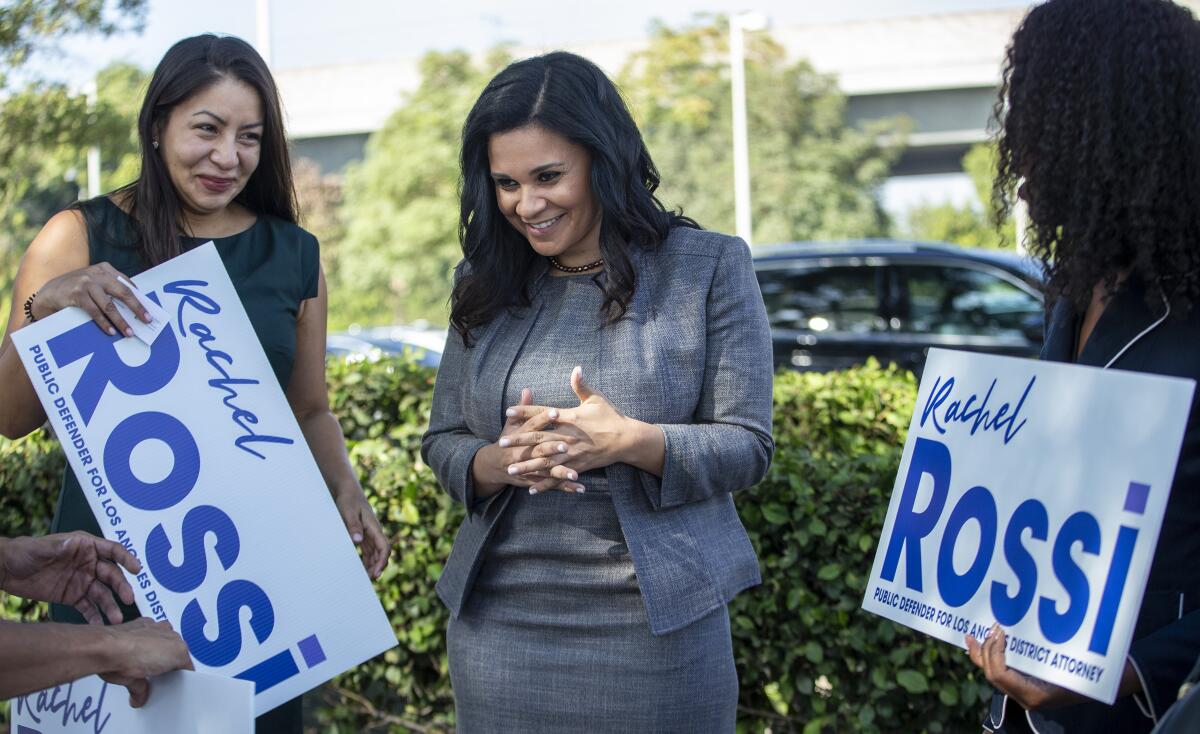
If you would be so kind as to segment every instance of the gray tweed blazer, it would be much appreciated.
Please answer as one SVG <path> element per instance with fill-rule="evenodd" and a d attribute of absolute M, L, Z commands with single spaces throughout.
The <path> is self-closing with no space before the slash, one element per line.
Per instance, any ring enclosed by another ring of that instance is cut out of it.
<path fill-rule="evenodd" d="M 731 493 L 761 481 L 772 459 L 772 351 L 767 318 L 746 243 L 727 235 L 679 227 L 655 253 L 632 252 L 637 284 L 625 318 L 600 330 L 598 354 L 604 368 L 593 375 L 591 384 L 627 416 L 659 425 L 666 437 L 665 467 L 662 479 L 623 463 L 606 467 L 616 512 L 631 554 L 653 634 L 663 634 L 680 629 L 728 602 L 736 593 L 761 581 L 757 559 L 735 509 Z M 506 378 L 541 306 L 540 289 L 546 271 L 543 263 L 531 283 L 531 307 L 505 311 L 475 333 L 469 349 L 452 328 L 436 380 L 430 424 L 422 442 L 422 455 L 448 493 L 469 508 L 436 589 L 456 618 L 471 590 L 490 533 L 509 502 L 512 488 L 478 501 L 472 494 L 471 464 L 477 450 L 497 440 L 504 422 Z"/>

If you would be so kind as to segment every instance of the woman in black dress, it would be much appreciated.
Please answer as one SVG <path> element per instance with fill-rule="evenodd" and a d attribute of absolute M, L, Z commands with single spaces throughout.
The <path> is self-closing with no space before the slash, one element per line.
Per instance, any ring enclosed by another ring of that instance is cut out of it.
<path fill-rule="evenodd" d="M 362 550 L 364 567 L 376 578 L 388 560 L 388 543 L 348 461 L 340 425 L 329 409 L 324 368 L 327 297 L 315 238 L 299 227 L 279 97 L 269 70 L 254 48 L 237 38 L 203 35 L 181 40 L 169 50 L 154 72 L 138 119 L 142 164 L 139 178 L 127 186 L 55 214 L 29 246 L 16 277 L 10 322 L 0 350 L 0 434 L 15 439 L 42 426 L 46 417 L 8 335 L 69 305 L 85 309 L 108 335 L 133 334 L 112 301 L 121 299 L 137 315 L 143 310 L 120 278 L 135 275 L 208 240 L 213 240 L 353 540 Z M 52 527 L 54 531 L 84 530 L 99 535 L 99 527 L 72 471 L 66 470 Z M 299 698 L 259 717 L 259 732 L 299 732 L 302 724 Z M 51 616 L 57 621 L 82 623 L 83 618 L 71 607 L 54 606 Z M 123 608 L 126 620 L 138 616 L 135 607 Z"/>

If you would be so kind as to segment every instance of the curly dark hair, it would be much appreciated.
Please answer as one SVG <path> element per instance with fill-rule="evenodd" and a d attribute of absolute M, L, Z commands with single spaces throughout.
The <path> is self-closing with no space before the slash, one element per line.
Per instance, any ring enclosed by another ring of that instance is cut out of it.
<path fill-rule="evenodd" d="M 571 53 L 555 52 L 514 62 L 489 82 L 469 113 L 462 131 L 460 208 L 460 237 L 466 266 L 452 291 L 450 323 L 469 345 L 471 330 L 489 322 L 506 307 L 529 304 L 528 281 L 538 256 L 521 233 L 515 230 L 499 211 L 489 165 L 488 142 L 491 136 L 535 123 L 585 148 L 591 157 L 591 188 L 601 211 L 600 248 L 605 262 L 604 307 L 608 323 L 623 317 L 636 285 L 636 274 L 626 249 L 633 247 L 653 251 L 665 240 L 672 226 L 699 227 L 692 219 L 666 209 L 654 195 L 661 180 L 641 135 L 615 84 L 593 62 Z"/>
<path fill-rule="evenodd" d="M 1046 264 L 1050 297 L 1065 297 L 1081 311 L 1090 302 L 1094 286 L 1103 283 L 1111 293 L 1123 271 L 1139 278 L 1146 286 L 1148 302 L 1160 307 L 1164 297 L 1181 316 L 1200 298 L 1200 26 L 1188 10 L 1165 0 L 1051 0 L 1030 10 L 1008 46 L 995 116 L 999 160 L 993 201 L 998 222 L 1008 217 L 1018 194 L 1028 203 L 1031 253 Z"/>

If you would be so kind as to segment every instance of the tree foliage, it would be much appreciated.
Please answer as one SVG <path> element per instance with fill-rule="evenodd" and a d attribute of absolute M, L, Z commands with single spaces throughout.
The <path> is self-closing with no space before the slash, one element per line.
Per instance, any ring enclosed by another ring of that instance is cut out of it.
<path fill-rule="evenodd" d="M 963 168 L 970 177 L 976 193 L 976 201 L 961 205 L 948 203 L 921 205 L 909 211 L 903 234 L 914 239 L 947 242 L 964 246 L 997 249 L 1011 249 L 1014 245 L 1015 223 L 1010 219 L 997 228 L 992 218 L 990 204 L 992 193 L 992 181 L 996 168 L 996 153 L 994 145 L 985 143 L 973 146 L 963 158 Z"/>
<path fill-rule="evenodd" d="M 99 145 L 109 156 L 103 169 L 110 182 L 118 183 L 129 180 L 136 172 L 136 162 L 131 164 L 128 157 L 133 133 L 129 107 L 141 98 L 135 89 L 143 83 L 143 74 L 130 65 L 113 65 L 99 74 L 96 104 L 90 106 L 86 97 L 59 84 L 28 77 L 18 89 L 12 83 L 32 54 L 55 50 L 57 42 L 67 35 L 85 33 L 108 35 L 127 29 L 142 30 L 148 0 L 8 0 L 0 5 L 0 221 L 0 294 L 9 294 L 21 252 L 44 222 L 55 212 L 78 197 L 88 146 Z M 9 298 L 0 296 L 0 322 L 8 321 Z"/>
<path fill-rule="evenodd" d="M 101 152 L 101 179 L 105 191 L 131 181 L 139 171 L 135 122 L 147 75 L 130 64 L 113 64 L 97 74 L 97 92 L 94 102 L 58 83 L 33 83 L 9 96 L 0 110 L 0 293 L 9 291 L 19 256 L 44 223 L 55 213 L 79 198 L 87 189 L 87 148 L 97 145 Z M 0 319 L 7 319 L 7 298 L 0 308 Z"/>
<path fill-rule="evenodd" d="M 445 324 L 450 269 L 460 256 L 457 235 L 459 138 L 462 121 L 481 88 L 508 58 L 502 51 L 477 65 L 464 53 L 430 53 L 421 63 L 422 84 L 369 142 L 363 163 L 347 172 L 344 217 L 346 234 L 332 258 L 337 268 L 331 275 L 331 326 L 426 319 Z M 882 121 L 860 130 L 846 126 L 844 98 L 831 77 L 819 75 L 806 63 L 787 63 L 783 49 L 764 32 L 750 36 L 747 66 L 755 240 L 760 242 L 879 235 L 888 228 L 876 194 L 903 142 L 903 125 L 897 120 Z M 632 58 L 618 78 L 664 179 L 660 197 L 669 206 L 683 208 L 709 229 L 733 231 L 730 83 L 724 19 L 709 18 L 679 30 L 656 26 L 648 47 Z"/>
<path fill-rule="evenodd" d="M 118 0 L 111 2 L 104 0 L 8 0 L 0 6 L 0 91 L 6 87 L 11 73 L 26 63 L 35 51 L 53 49 L 57 40 L 68 35 L 86 33 L 109 35 L 125 29 L 142 30 L 148 4 L 146 0 Z"/>
<path fill-rule="evenodd" d="M 898 120 L 882 120 L 858 130 L 846 125 L 845 99 L 832 76 L 819 74 L 806 62 L 788 63 L 782 47 L 765 32 L 747 34 L 745 68 L 754 242 L 764 242 L 870 236 L 884 233 L 888 222 L 875 194 L 902 148 L 905 126 Z M 731 102 L 727 21 L 717 15 L 675 31 L 664 25 L 653 27 L 649 47 L 631 57 L 619 80 L 663 178 L 660 199 L 670 207 L 681 207 L 707 228 L 732 233 L 734 226 Z"/>
<path fill-rule="evenodd" d="M 330 259 L 336 263 L 329 274 L 331 298 L 331 328 L 357 323 L 384 323 L 422 319 L 446 323 L 451 268 L 461 256 L 458 241 L 458 159 L 462 122 L 487 80 L 509 60 L 504 51 L 497 51 L 478 65 L 465 52 L 430 52 L 420 61 L 421 85 L 368 141 L 364 161 L 346 171 L 344 218 L 346 235 Z"/>

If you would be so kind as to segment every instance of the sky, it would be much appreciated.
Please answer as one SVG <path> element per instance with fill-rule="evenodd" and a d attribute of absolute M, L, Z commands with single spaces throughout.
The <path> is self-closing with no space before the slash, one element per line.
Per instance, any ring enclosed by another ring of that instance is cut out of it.
<path fill-rule="evenodd" d="M 603 3 L 568 0 L 522 0 L 508 3 L 496 0 L 444 0 L 440 3 L 399 0 L 269 0 L 271 65 L 276 69 L 361 62 L 382 59 L 416 57 L 429 50 L 466 49 L 476 51 L 504 42 L 538 46 L 641 38 L 655 19 L 677 26 L 699 13 L 732 13 L 751 9 L 764 13 L 776 27 L 805 23 L 930 14 L 1028 6 L 1029 0 L 640 0 L 608 0 Z M 38 56 L 35 69 L 39 74 L 81 86 L 101 68 L 114 60 L 127 60 L 150 70 L 175 40 L 207 31 L 236 35 L 254 43 L 256 36 L 256 0 L 151 0 L 143 34 L 129 33 L 106 39 L 79 37 L 63 42 L 59 53 Z"/>

